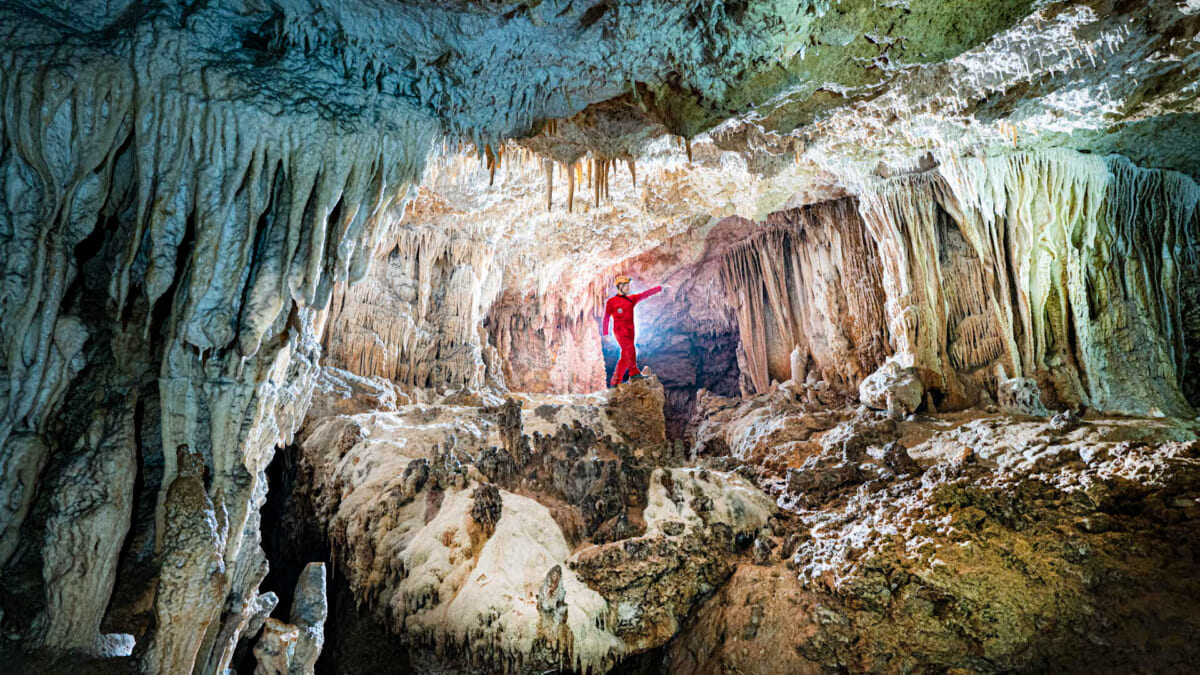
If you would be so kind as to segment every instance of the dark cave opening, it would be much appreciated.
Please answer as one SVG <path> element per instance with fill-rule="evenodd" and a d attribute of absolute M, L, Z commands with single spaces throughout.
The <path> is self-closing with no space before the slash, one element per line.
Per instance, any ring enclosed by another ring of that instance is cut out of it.
<path fill-rule="evenodd" d="M 269 562 L 269 571 L 261 586 L 261 593 L 274 593 L 279 601 L 270 616 L 285 622 L 289 620 L 297 583 L 306 565 L 313 562 L 326 563 L 328 616 L 324 626 L 324 646 L 315 667 L 316 674 L 365 675 L 383 672 L 403 674 L 417 672 L 409 663 L 409 650 L 402 640 L 356 601 L 348 581 L 335 563 L 329 540 L 313 510 L 307 490 L 313 483 L 312 477 L 305 475 L 298 461 L 299 449 L 294 444 L 278 450 L 267 468 L 268 492 L 262 511 L 262 545 Z M 233 668 L 242 675 L 252 675 L 256 669 L 256 659 L 251 651 L 258 635 L 243 634 L 234 657 Z"/>
<path fill-rule="evenodd" d="M 723 396 L 738 396 L 740 371 L 737 362 L 738 335 L 733 332 L 706 334 L 671 331 L 649 331 L 637 340 L 638 365 L 658 377 L 664 388 L 665 397 L 664 412 L 668 441 L 690 441 L 691 420 L 698 394 L 701 389 Z M 614 340 L 606 340 L 603 346 L 606 381 L 611 381 L 621 350 Z"/>

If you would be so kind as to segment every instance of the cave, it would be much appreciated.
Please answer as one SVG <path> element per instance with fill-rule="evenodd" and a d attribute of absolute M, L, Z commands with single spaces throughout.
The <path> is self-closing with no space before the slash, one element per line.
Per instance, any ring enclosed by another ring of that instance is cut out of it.
<path fill-rule="evenodd" d="M 1200 61 L 1200 4 L 1195 0 L 713 0 L 73 0 L 0 0 L 0 570 L 0 654 L 5 672 L 229 675 L 412 673 L 827 673 L 1192 672 L 1200 654 Z"/>

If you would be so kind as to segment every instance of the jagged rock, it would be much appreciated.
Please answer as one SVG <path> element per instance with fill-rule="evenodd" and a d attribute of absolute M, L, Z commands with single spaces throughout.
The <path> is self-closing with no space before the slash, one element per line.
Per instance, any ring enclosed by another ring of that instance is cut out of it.
<path fill-rule="evenodd" d="M 236 632 L 237 636 L 243 638 L 242 642 L 235 644 L 235 651 L 228 662 L 240 663 L 247 655 L 251 640 L 256 640 L 266 621 L 278 605 L 279 599 L 274 592 L 268 592 L 256 596 L 246 611 L 244 623 Z M 223 661 L 225 655 L 221 655 Z"/>
<path fill-rule="evenodd" d="M 737 477 L 709 472 L 703 478 L 699 469 L 658 469 L 651 478 L 646 514 L 647 536 L 586 548 L 575 555 L 569 565 L 591 587 L 597 589 L 616 611 L 615 633 L 630 649 L 641 650 L 660 645 L 674 634 L 693 603 L 730 573 L 739 535 L 757 532 L 774 512 L 774 504 Z M 691 506 L 700 500 L 708 507 L 698 512 Z"/>
<path fill-rule="evenodd" d="M 243 635 L 253 638 L 261 628 L 266 619 L 278 604 L 278 597 L 273 593 L 266 593 L 238 603 L 232 597 L 227 603 L 226 612 L 222 615 L 220 628 L 213 636 L 212 643 L 207 651 L 207 661 L 204 666 L 206 670 L 218 671 L 229 667 L 238 655 L 239 640 Z M 265 577 L 267 570 L 262 568 L 260 574 Z M 261 578 L 254 585 L 262 584 Z"/>
<path fill-rule="evenodd" d="M 1040 389 L 1034 380 L 1027 378 L 1011 378 L 1001 382 L 998 387 L 998 398 L 1000 410 L 1006 413 L 1019 415 L 1045 417 L 1050 414 L 1042 403 Z"/>
<path fill-rule="evenodd" d="M 1028 443 L 1045 425 L 1009 420 L 996 423 L 985 454 L 988 464 L 956 470 L 954 454 L 965 438 L 943 430 L 911 451 L 938 463 L 922 477 L 834 486 L 823 508 L 797 513 L 807 528 L 785 573 L 775 566 L 741 565 L 727 583 L 692 618 L 671 647 L 670 664 L 685 671 L 814 672 L 836 667 L 867 671 L 891 668 L 1044 669 L 1152 667 L 1167 670 L 1184 669 L 1197 650 L 1177 641 L 1200 624 L 1200 616 L 1190 599 L 1198 586 L 1191 556 L 1178 557 L 1179 541 L 1194 542 L 1200 514 L 1192 497 L 1169 506 L 1160 495 L 1182 492 L 1195 497 L 1200 478 L 1196 465 L 1200 444 L 1160 441 L 1178 434 L 1195 435 L 1169 423 L 1131 429 L 1121 419 L 1093 421 L 1070 445 L 1106 448 L 1109 458 L 1088 463 L 1062 463 L 1047 469 L 1026 456 Z M 1129 604 L 1130 595 L 1155 599 L 1154 629 L 1146 631 L 1146 612 Z M 1080 652 L 1079 645 L 1102 639 L 1106 649 Z M 1119 440 L 1130 434 L 1154 440 L 1139 446 Z M 757 656 L 765 650 L 779 656 L 767 664 Z M 1120 589 L 1104 581 L 1121 577 Z M 1158 565 L 1169 565 L 1173 572 L 1163 575 Z M 899 609 L 905 621 L 890 620 Z"/>
<path fill-rule="evenodd" d="M 522 407 L 511 402 L 498 411 L 474 410 L 481 421 L 501 415 L 509 444 L 522 449 L 518 465 L 508 451 L 497 447 L 481 453 L 465 474 L 486 476 L 503 464 L 502 476 L 464 486 L 442 486 L 437 501 L 394 489 L 409 483 L 402 468 L 423 465 L 408 454 L 424 447 L 404 440 L 409 427 L 381 424 L 347 450 L 339 446 L 343 426 L 334 417 L 307 435 L 301 448 L 306 466 L 331 468 L 314 471 L 316 511 L 326 522 L 354 595 L 417 648 L 429 640 L 448 640 L 490 664 L 513 658 L 532 665 L 567 661 L 607 668 L 629 652 L 660 645 L 670 638 L 695 602 L 718 585 L 774 511 L 773 502 L 741 478 L 704 470 L 648 468 L 637 458 L 635 450 L 577 422 L 549 436 L 523 434 Z M 489 635 L 504 634 L 506 647 L 491 652 Z M 494 530 L 489 537 L 475 537 L 471 529 L 489 522 Z M 421 491 L 433 495 L 432 479 Z"/>
<path fill-rule="evenodd" d="M 0 503 L 0 565 L 7 563 L 18 546 L 20 535 L 20 526 L 28 515 L 35 497 L 34 488 L 45 465 L 49 459 L 48 450 L 35 434 L 15 434 L 6 439 L 0 461 L 0 493 L 10 496 Z"/>
<path fill-rule="evenodd" d="M 755 538 L 753 556 L 753 560 L 756 565 L 766 565 L 770 564 L 772 557 L 773 547 L 770 541 L 762 537 Z"/>
<path fill-rule="evenodd" d="M 662 413 L 665 397 L 661 383 L 654 374 L 643 379 L 624 382 L 610 391 L 606 410 L 607 414 L 630 442 L 644 448 L 652 448 L 666 444 L 665 422 Z"/>
<path fill-rule="evenodd" d="M 295 589 L 293 604 L 289 615 L 291 623 L 297 630 L 297 634 L 288 665 L 288 675 L 312 675 L 318 658 L 324 643 L 324 627 L 328 614 L 328 602 L 326 588 L 326 575 L 324 563 L 308 563 L 302 572 Z"/>
<path fill-rule="evenodd" d="M 502 504 L 500 492 L 495 486 L 489 483 L 484 483 L 475 488 L 471 510 L 471 517 L 477 523 L 489 534 L 493 532 L 502 512 Z"/>
<path fill-rule="evenodd" d="M 1080 427 L 1083 423 L 1079 414 L 1073 410 L 1070 409 L 1057 413 L 1053 416 L 1049 423 L 1050 428 L 1057 433 L 1067 433 Z"/>
<path fill-rule="evenodd" d="M 398 391 L 394 384 L 380 377 L 366 377 L 331 366 L 325 366 L 320 369 L 312 396 L 312 403 L 308 413 L 310 418 L 319 419 L 336 415 L 350 415 L 365 412 L 394 412 L 398 406 L 410 403 L 410 397 Z"/>
<path fill-rule="evenodd" d="M 875 409 L 885 410 L 894 415 L 902 415 L 914 413 L 921 405 L 925 391 L 924 387 L 915 368 L 901 366 L 893 359 L 889 359 L 877 370 L 863 380 L 859 385 L 859 398 L 865 404 Z"/>
<path fill-rule="evenodd" d="M 297 627 L 269 617 L 254 649 L 254 653 L 257 663 L 255 670 L 255 675 L 288 675 L 293 651 L 300 632 Z"/>
<path fill-rule="evenodd" d="M 891 442 L 884 447 L 883 462 L 891 469 L 899 475 L 908 475 L 920 473 L 921 469 L 919 464 L 909 455 L 907 448 L 896 442 Z"/>

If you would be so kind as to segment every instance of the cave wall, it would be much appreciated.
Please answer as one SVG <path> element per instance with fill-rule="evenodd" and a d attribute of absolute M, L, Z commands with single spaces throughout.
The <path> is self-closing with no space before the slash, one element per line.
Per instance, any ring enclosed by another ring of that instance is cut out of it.
<path fill-rule="evenodd" d="M 602 354 L 601 337 L 592 318 L 592 308 L 595 302 L 590 296 L 584 299 L 570 298 L 559 292 L 552 291 L 543 296 L 520 289 L 509 289 L 489 311 L 485 325 L 490 342 L 494 345 L 502 364 L 502 372 L 506 383 L 512 390 L 540 393 L 587 393 L 604 388 L 606 382 Z"/>
<path fill-rule="evenodd" d="M 364 376 L 377 376 L 389 379 L 408 391 L 425 388 L 481 388 L 487 385 L 502 385 L 499 361 L 482 328 L 482 318 L 498 293 L 500 269 L 495 248 L 470 231 L 443 231 L 425 224 L 403 222 L 394 226 L 377 250 L 376 260 L 366 278 L 357 284 L 340 284 L 335 288 L 323 343 L 324 363 Z"/>
<path fill-rule="evenodd" d="M 264 609 L 256 590 L 266 570 L 258 514 L 266 489 L 263 471 L 277 444 L 287 441 L 301 422 L 317 366 L 320 319 L 335 283 L 362 277 L 389 213 L 418 176 L 438 125 L 404 105 L 383 111 L 364 102 L 359 115 L 324 116 L 303 105 L 261 105 L 237 94 L 254 88 L 234 69 L 198 67 L 197 33 L 175 30 L 189 19 L 162 7 L 102 39 L 80 36 L 69 27 L 4 7 L 5 42 L 0 70 L 0 258 L 5 268 L 0 301 L 0 452 L 6 505 L 0 515 L 0 563 L 16 582 L 4 597 L 4 629 L 48 650 L 105 651 L 102 628 L 133 634 L 139 667 L 146 672 L 220 671 L 228 665 L 241 630 Z"/>
<path fill-rule="evenodd" d="M 927 388 L 941 391 L 950 405 L 968 405 L 1003 376 L 1035 379 L 1047 401 L 1066 406 L 1086 405 L 1103 411 L 1187 416 L 1192 410 L 1179 385 L 1195 377 L 1186 366 L 1198 338 L 1182 317 L 1195 314 L 1194 300 L 1179 291 L 1196 276 L 1199 190 L 1192 179 L 1176 172 L 1139 169 L 1120 156 L 1103 158 L 1062 151 L 950 160 L 928 176 L 887 180 L 878 191 L 863 193 L 863 215 L 884 252 L 889 322 L 900 354 L 920 371 Z"/>
<path fill-rule="evenodd" d="M 817 371 L 820 379 L 852 390 L 893 352 L 899 364 L 916 369 L 923 384 L 943 407 L 962 408 L 996 396 L 999 383 L 1010 377 L 1036 380 L 1046 404 L 1136 414 L 1188 415 L 1196 403 L 1197 302 L 1194 286 L 1199 270 L 1200 189 L 1192 178 L 1176 172 L 1138 168 L 1120 156 L 1098 157 L 1062 150 L 966 158 L 950 156 L 936 169 L 883 179 L 866 179 L 857 197 L 821 203 L 777 214 L 724 257 L 723 283 L 738 319 L 745 372 L 757 392 L 790 377 L 789 352 L 798 345 L 808 371 Z"/>
<path fill-rule="evenodd" d="M 756 391 L 766 391 L 773 381 L 787 381 L 791 376 L 791 352 L 798 347 L 806 372 L 811 368 L 818 378 L 843 387 L 854 386 L 882 363 L 890 353 L 884 318 L 878 250 L 858 214 L 856 199 L 847 198 L 776 213 L 722 258 L 722 283 L 728 294 L 728 303 L 737 316 L 746 373 Z"/>

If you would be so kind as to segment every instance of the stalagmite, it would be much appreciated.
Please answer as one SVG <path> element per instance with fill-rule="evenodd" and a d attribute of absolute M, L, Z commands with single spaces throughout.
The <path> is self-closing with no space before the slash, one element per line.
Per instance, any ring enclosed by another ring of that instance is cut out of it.
<path fill-rule="evenodd" d="M 270 617 L 266 622 L 261 635 L 254 649 L 254 655 L 257 661 L 256 667 L 254 671 L 255 675 L 289 675 L 292 653 L 299 634 L 298 628 Z"/>
<path fill-rule="evenodd" d="M 228 516 L 220 503 L 214 504 L 207 493 L 203 482 L 204 464 L 199 455 L 184 445 L 177 449 L 177 477 L 172 481 L 166 497 L 161 573 L 155 599 L 156 632 L 141 656 L 141 666 L 144 672 L 158 674 L 189 672 L 194 668 L 203 635 L 217 615 L 228 581 L 223 556 L 228 536 Z"/>
<path fill-rule="evenodd" d="M 290 614 L 290 622 L 297 628 L 297 636 L 293 647 L 288 669 L 288 675 L 312 675 L 316 662 L 324 643 L 324 632 L 328 611 L 326 584 L 326 573 L 324 563 L 309 563 L 304 569 L 296 586 L 294 599 Z"/>
<path fill-rule="evenodd" d="M 59 478 L 60 484 L 52 487 L 51 509 L 46 522 L 47 536 L 42 553 L 44 578 L 57 581 L 47 587 L 44 634 L 42 640 L 48 647 L 70 650 L 92 651 L 100 641 L 100 625 L 116 579 L 118 555 L 129 525 L 133 503 L 136 451 L 132 420 L 136 403 L 129 400 L 123 413 L 109 424 L 103 416 L 97 416 L 76 446 L 72 461 Z M 66 485 L 77 491 L 69 500 Z"/>
<path fill-rule="evenodd" d="M 796 345 L 793 349 L 790 355 L 790 382 L 794 385 L 799 385 L 805 383 L 807 353 L 802 351 L 800 346 Z"/>

